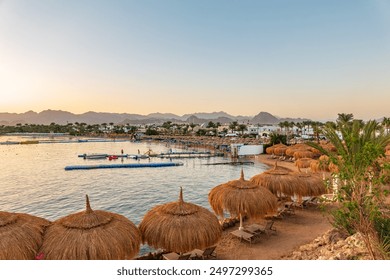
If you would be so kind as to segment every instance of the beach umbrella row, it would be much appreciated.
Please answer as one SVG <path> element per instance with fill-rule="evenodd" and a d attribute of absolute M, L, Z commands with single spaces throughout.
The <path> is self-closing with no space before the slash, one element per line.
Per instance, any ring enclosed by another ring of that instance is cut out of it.
<path fill-rule="evenodd" d="M 266 153 L 269 154 L 275 154 L 275 149 L 280 148 L 284 149 L 285 147 L 287 150 L 287 146 L 283 144 L 279 143 L 281 144 L 276 144 L 272 146 L 266 148 Z"/>
<path fill-rule="evenodd" d="M 156 206 L 147 213 L 138 227 L 125 217 L 115 213 L 99 210 L 92 210 L 88 196 L 86 196 L 86 210 L 69 215 L 52 222 L 27 214 L 0 212 L 0 260 L 21 259 L 83 260 L 107 260 L 132 259 L 139 253 L 140 243 L 146 243 L 156 248 L 177 252 L 186 252 L 197 248 L 203 249 L 217 243 L 222 234 L 222 229 L 216 216 L 205 208 L 191 203 L 183 202 L 182 189 L 180 192 L 179 201 Z"/>
<path fill-rule="evenodd" d="M 294 172 L 285 168 L 279 167 L 276 161 L 274 168 L 254 176 L 249 180 L 259 186 L 263 186 L 269 190 L 278 197 L 289 196 L 317 196 L 326 193 L 325 185 L 321 178 L 317 176 L 311 174 L 299 172 Z"/>
<path fill-rule="evenodd" d="M 92 210 L 90 206 L 88 196 L 86 196 L 86 210 L 64 217 L 52 222 L 45 219 L 27 214 L 18 213 L 0 212 L 0 260 L 8 260 L 12 259 L 21 260 L 41 259 L 64 260 L 80 260 L 95 259 L 99 260 L 118 259 L 131 259 L 139 252 L 141 237 L 139 230 L 132 222 L 122 215 L 110 212 L 98 210 Z"/>

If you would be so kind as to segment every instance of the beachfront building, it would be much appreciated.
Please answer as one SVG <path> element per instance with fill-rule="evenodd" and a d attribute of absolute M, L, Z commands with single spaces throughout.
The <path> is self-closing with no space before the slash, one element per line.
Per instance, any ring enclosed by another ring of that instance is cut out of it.
<path fill-rule="evenodd" d="M 281 133 L 281 130 L 279 126 L 277 125 L 264 125 L 260 126 L 252 125 L 250 126 L 248 126 L 246 132 L 245 130 L 244 134 L 254 135 L 265 136 L 265 137 L 272 133 Z"/>

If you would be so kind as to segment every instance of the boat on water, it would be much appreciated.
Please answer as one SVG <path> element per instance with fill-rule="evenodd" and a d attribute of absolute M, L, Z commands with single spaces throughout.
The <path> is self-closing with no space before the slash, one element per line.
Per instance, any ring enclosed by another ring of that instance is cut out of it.
<path fill-rule="evenodd" d="M 106 154 L 85 154 L 81 156 L 85 159 L 105 159 L 110 155 Z"/>
<path fill-rule="evenodd" d="M 81 154 L 77 156 L 86 159 L 103 159 L 112 157 L 111 158 L 111 159 L 122 158 L 128 157 L 130 155 L 126 154 L 105 154 L 94 153 L 90 154 Z"/>
<path fill-rule="evenodd" d="M 148 159 L 149 157 L 149 155 L 145 154 L 136 154 L 132 155 L 128 155 L 129 158 L 136 159 Z"/>

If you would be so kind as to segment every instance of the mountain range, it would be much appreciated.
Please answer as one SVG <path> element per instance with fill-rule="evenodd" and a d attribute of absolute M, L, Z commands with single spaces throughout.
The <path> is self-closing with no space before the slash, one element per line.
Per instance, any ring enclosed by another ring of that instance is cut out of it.
<path fill-rule="evenodd" d="M 222 111 L 209 113 L 203 112 L 190 114 L 186 114 L 181 116 L 169 113 L 153 113 L 146 115 L 123 113 L 118 113 L 96 112 L 91 111 L 80 114 L 75 114 L 70 112 L 58 110 L 45 110 L 38 113 L 33 111 L 29 111 L 24 113 L 0 113 L 0 125 L 15 125 L 19 123 L 24 124 L 46 124 L 54 123 L 63 125 L 69 123 L 75 123 L 100 124 L 104 123 L 125 124 L 130 124 L 134 125 L 141 124 L 161 124 L 167 121 L 175 123 L 191 123 L 200 124 L 211 121 L 223 124 L 234 122 L 249 124 L 278 124 L 279 122 L 288 121 L 301 122 L 308 119 L 279 118 L 267 112 L 261 112 L 255 116 L 234 116 Z"/>

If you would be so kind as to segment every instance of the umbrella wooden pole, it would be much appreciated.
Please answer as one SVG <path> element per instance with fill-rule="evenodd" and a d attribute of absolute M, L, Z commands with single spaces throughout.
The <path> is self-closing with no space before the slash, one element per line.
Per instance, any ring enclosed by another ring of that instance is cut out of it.
<path fill-rule="evenodd" d="M 240 218 L 240 223 L 239 230 L 243 230 L 244 229 L 243 224 L 242 218 L 242 214 L 241 213 L 239 214 Z"/>

